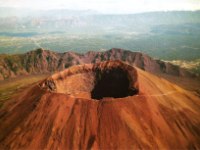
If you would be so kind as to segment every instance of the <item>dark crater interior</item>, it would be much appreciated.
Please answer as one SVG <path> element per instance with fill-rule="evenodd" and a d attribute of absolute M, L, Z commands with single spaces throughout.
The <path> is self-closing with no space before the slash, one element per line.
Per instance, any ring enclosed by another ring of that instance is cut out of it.
<path fill-rule="evenodd" d="M 107 69 L 102 71 L 97 69 L 95 75 L 95 83 L 94 87 L 91 92 L 91 98 L 99 100 L 104 98 L 105 97 L 121 98 L 134 95 L 138 93 L 138 89 L 133 87 L 131 87 L 131 83 L 129 75 L 127 71 L 120 68 L 115 68 L 111 69 Z"/>

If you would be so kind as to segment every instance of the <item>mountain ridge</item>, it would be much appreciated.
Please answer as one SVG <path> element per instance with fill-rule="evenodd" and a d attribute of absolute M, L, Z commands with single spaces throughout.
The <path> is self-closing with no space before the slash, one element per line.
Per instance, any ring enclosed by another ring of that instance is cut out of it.
<path fill-rule="evenodd" d="M 69 52 L 59 53 L 48 50 L 40 49 L 30 51 L 24 54 L 6 55 L 0 55 L 1 60 L 0 61 L 0 80 L 16 77 L 22 75 L 35 74 L 52 73 L 63 70 L 71 66 L 81 64 L 91 63 L 95 63 L 110 60 L 120 60 L 144 70 L 153 73 L 165 73 L 170 75 L 179 76 L 190 77 L 194 77 L 194 74 L 184 69 L 172 64 L 159 60 L 152 58 L 146 54 L 139 52 L 134 52 L 117 48 L 113 48 L 104 52 L 100 52 L 90 51 L 86 53 L 82 54 L 77 53 L 73 52 Z"/>

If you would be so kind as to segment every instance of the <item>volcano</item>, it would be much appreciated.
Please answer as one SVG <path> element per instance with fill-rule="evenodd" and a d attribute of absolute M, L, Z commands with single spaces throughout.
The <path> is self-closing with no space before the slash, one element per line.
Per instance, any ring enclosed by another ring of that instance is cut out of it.
<path fill-rule="evenodd" d="M 5 105 L 0 111 L 0 148 L 3 149 L 135 149 L 200 149 L 200 98 L 192 93 L 181 88 L 162 78 L 156 76 L 120 61 L 106 61 L 100 63 L 79 65 L 71 67 L 63 71 L 57 73 L 33 85 L 20 93 Z"/>

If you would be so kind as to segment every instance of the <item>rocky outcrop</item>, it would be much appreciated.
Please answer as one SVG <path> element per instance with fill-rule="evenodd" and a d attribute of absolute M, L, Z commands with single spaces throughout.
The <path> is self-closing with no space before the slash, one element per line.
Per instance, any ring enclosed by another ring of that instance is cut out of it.
<path fill-rule="evenodd" d="M 4 105 L 0 112 L 0 149 L 200 149 L 200 127 L 200 104 L 199 97 L 163 79 L 153 75 L 136 67 L 117 61 L 109 61 L 107 62 L 75 66 L 55 74 L 40 82 L 35 84 L 21 92 L 8 103 Z M 112 90 L 117 91 L 117 95 L 113 95 Z M 92 96 L 95 89 L 97 93 L 96 96 Z M 122 80 L 124 84 L 117 84 Z"/>
<path fill-rule="evenodd" d="M 177 66 L 158 60 L 152 58 L 145 54 L 138 52 L 133 52 L 125 50 L 119 49 L 112 49 L 105 52 L 93 52 L 91 51 L 84 54 L 78 54 L 73 52 L 59 53 L 47 50 L 39 49 L 37 50 L 28 52 L 28 53 L 16 55 L 0 55 L 1 59 L 0 60 L 0 80 L 15 77 L 21 75 L 29 74 L 52 73 L 63 70 L 71 66 L 79 64 L 94 63 L 110 60 L 120 60 L 137 67 L 152 73 L 164 73 L 177 76 L 183 76 L 190 77 L 195 75 Z"/>

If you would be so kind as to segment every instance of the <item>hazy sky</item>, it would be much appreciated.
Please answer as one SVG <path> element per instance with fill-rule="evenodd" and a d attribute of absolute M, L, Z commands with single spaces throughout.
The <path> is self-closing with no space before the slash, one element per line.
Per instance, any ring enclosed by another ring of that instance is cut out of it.
<path fill-rule="evenodd" d="M 200 9 L 200 0 L 0 0 L 0 6 L 9 7 L 25 7 L 37 9 L 51 9 L 64 8 L 77 10 L 90 9 L 95 10 L 100 12 L 111 13 L 133 13 L 151 11 L 157 11 L 178 10 L 196 10 Z"/>

